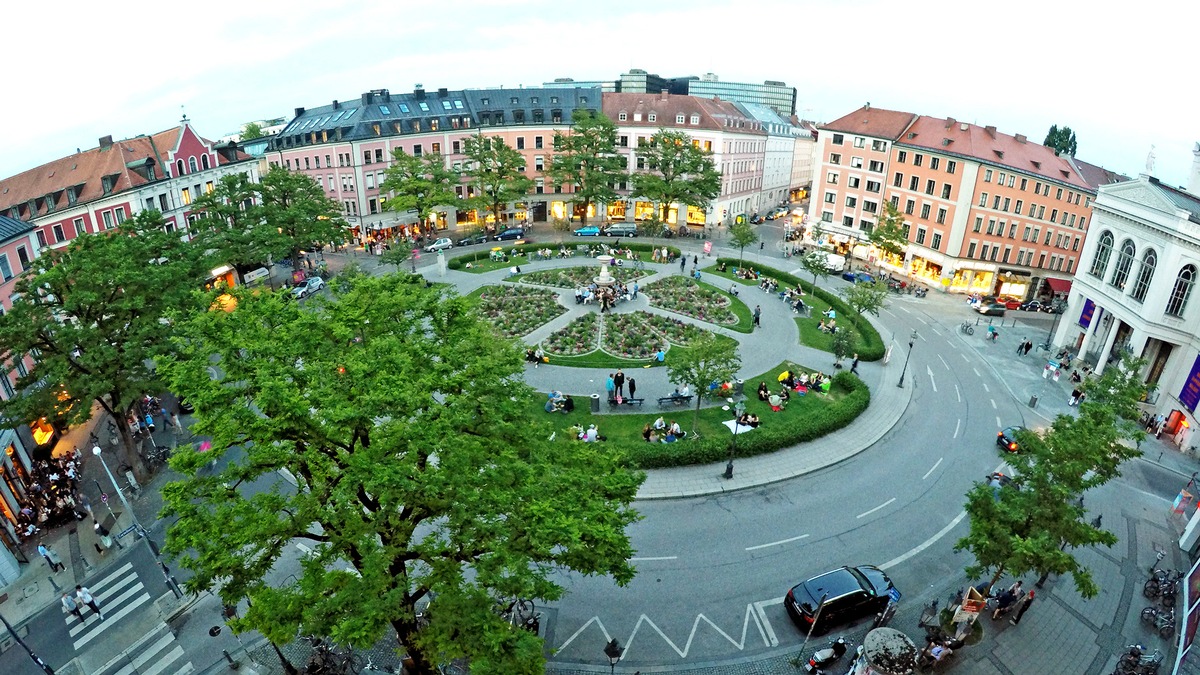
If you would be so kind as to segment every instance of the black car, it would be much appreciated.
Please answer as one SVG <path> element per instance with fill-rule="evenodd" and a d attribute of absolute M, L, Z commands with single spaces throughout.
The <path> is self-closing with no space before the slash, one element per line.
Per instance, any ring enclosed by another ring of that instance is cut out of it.
<path fill-rule="evenodd" d="M 495 236 L 495 240 L 500 241 L 520 239 L 524 237 L 524 230 L 521 228 L 510 228 L 501 232 Z"/>
<path fill-rule="evenodd" d="M 1016 438 L 1017 433 L 1026 429 L 1021 426 L 1010 426 L 999 431 L 997 435 L 996 443 L 1003 451 L 1016 453 L 1020 451 L 1019 445 Z"/>
<path fill-rule="evenodd" d="M 809 579 L 795 586 L 787 592 L 784 603 L 788 614 L 799 627 L 806 632 L 812 627 L 812 634 L 821 635 L 834 626 L 850 622 L 858 618 L 879 613 L 886 607 L 892 593 L 899 595 L 889 577 L 881 570 L 873 566 L 842 567 Z"/>
<path fill-rule="evenodd" d="M 487 234 L 482 232 L 470 235 L 461 239 L 456 242 L 456 246 L 466 246 L 485 243 L 488 241 Z"/>

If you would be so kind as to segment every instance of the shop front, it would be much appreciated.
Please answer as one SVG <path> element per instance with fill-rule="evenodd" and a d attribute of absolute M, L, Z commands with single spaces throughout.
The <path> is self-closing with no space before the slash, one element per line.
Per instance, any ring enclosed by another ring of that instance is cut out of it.
<path fill-rule="evenodd" d="M 688 225 L 704 227 L 707 222 L 707 211 L 697 207 L 688 205 L 687 210 L 687 215 L 686 220 Z"/>
<path fill-rule="evenodd" d="M 1008 297 L 1024 300 L 1028 299 L 1028 294 L 1031 288 L 1031 274 L 1025 271 L 1000 268 L 998 272 L 996 281 L 995 294 L 999 296 Z"/>
<path fill-rule="evenodd" d="M 6 549 L 23 562 L 29 562 L 19 548 L 21 539 L 19 532 L 23 526 L 22 521 L 29 518 L 22 515 L 21 510 L 31 506 L 33 491 L 31 477 L 33 470 L 33 460 L 20 434 L 11 429 L 0 430 L 0 443 L 4 449 L 0 453 L 0 527 L 0 540 Z"/>
<path fill-rule="evenodd" d="M 628 202 L 622 200 L 618 200 L 607 204 L 606 214 L 609 222 L 623 222 L 627 220 Z"/>

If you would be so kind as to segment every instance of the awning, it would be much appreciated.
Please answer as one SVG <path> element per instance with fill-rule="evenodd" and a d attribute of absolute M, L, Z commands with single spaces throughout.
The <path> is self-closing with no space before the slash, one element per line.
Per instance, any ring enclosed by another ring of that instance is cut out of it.
<path fill-rule="evenodd" d="M 1069 293 L 1072 284 L 1071 280 L 1067 280 L 1051 278 L 1046 278 L 1045 282 L 1054 294 L 1065 294 Z"/>

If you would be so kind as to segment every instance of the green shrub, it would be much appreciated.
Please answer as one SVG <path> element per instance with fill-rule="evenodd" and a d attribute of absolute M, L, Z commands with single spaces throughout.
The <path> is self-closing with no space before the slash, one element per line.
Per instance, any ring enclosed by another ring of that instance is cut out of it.
<path fill-rule="evenodd" d="M 856 312 L 838 295 L 826 289 L 814 286 L 809 282 L 794 275 L 773 268 L 755 265 L 751 266 L 764 275 L 790 286 L 799 285 L 805 292 L 818 298 L 833 308 L 838 314 L 838 319 L 844 321 L 849 320 L 860 339 L 859 358 L 863 361 L 877 361 L 883 358 L 886 348 L 881 336 L 867 318 Z M 732 258 L 718 258 L 715 264 L 725 263 L 728 269 L 739 267 L 739 260 Z"/>
<path fill-rule="evenodd" d="M 452 258 L 447 263 L 448 268 L 461 271 L 466 263 L 474 263 L 473 271 L 484 272 L 494 269 L 506 268 L 515 264 L 526 264 L 526 259 L 488 265 L 490 251 L 478 251 L 473 253 Z M 604 238 L 600 243 L 607 243 L 611 246 L 632 249 L 643 261 L 650 262 L 651 249 L 661 247 L 646 243 L 632 242 L 625 237 L 614 243 Z M 533 242 L 512 246 L 504 246 L 502 251 L 511 258 L 514 252 L 525 253 L 547 248 L 557 254 L 560 244 L 555 242 Z M 574 252 L 576 244 L 599 245 L 594 237 L 566 241 L 561 244 Z M 668 250 L 675 256 L 682 254 L 678 247 L 668 246 Z M 591 260 L 591 258 L 578 256 L 574 259 L 583 260 Z"/>

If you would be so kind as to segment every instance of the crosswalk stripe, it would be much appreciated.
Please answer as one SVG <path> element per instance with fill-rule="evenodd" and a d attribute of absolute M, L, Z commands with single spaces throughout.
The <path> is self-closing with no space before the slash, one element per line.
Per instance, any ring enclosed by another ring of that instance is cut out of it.
<path fill-rule="evenodd" d="M 85 586 L 92 592 L 94 597 L 101 598 L 100 590 L 106 588 L 111 581 L 118 577 L 125 578 L 127 572 L 132 572 L 132 563 L 126 563 L 121 567 L 104 577 L 94 580 Z M 64 614 L 68 613 L 68 610 L 60 604 L 61 609 Z M 133 578 L 137 578 L 136 573 L 133 573 Z"/>
<path fill-rule="evenodd" d="M 189 661 L 178 671 L 173 675 L 188 675 L 196 670 L 190 661 Z"/>
<path fill-rule="evenodd" d="M 146 670 L 140 671 L 140 675 L 157 675 L 168 668 L 176 661 L 184 656 L 184 651 L 182 647 L 177 645 L 152 667 Z"/>
<path fill-rule="evenodd" d="M 153 644 L 148 647 L 137 657 L 120 670 L 112 675 L 132 675 L 140 670 L 145 663 L 154 657 L 161 651 L 174 642 L 174 636 L 169 632 L 164 632 L 164 634 Z"/>
<path fill-rule="evenodd" d="M 136 608 L 150 600 L 150 596 L 144 593 L 132 602 L 113 614 L 107 615 L 103 621 L 98 622 L 93 629 L 74 643 L 74 647 L 77 651 L 100 634 L 109 626 L 114 624 L 120 619 L 132 612 Z"/>
<path fill-rule="evenodd" d="M 103 613 L 107 605 L 110 612 L 114 611 L 122 602 L 135 594 L 145 590 L 143 585 L 139 583 L 131 587 L 119 596 L 112 598 L 97 598 L 97 603 Z M 80 624 L 69 630 L 69 635 L 73 637 L 85 629 L 86 623 L 77 619 L 75 620 Z M 90 611 L 88 607 L 85 605 L 81 607 L 81 611 Z M 112 614 L 113 620 L 125 614 Z M 105 621 L 109 621 L 109 614 L 106 613 L 106 617 Z M 86 615 L 90 618 L 90 614 Z"/>

